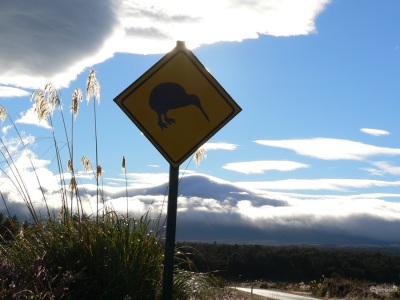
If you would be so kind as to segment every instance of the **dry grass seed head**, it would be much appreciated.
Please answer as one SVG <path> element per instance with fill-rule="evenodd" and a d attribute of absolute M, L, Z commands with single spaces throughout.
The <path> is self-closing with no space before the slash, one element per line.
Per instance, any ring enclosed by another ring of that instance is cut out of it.
<path fill-rule="evenodd" d="M 99 179 L 102 175 L 102 169 L 101 165 L 98 165 L 97 168 L 96 174 L 96 178 Z"/>
<path fill-rule="evenodd" d="M 39 104 L 42 100 L 44 97 L 44 92 L 40 90 L 34 90 L 32 93 L 30 98 L 30 102 L 32 102 L 34 98 L 35 104 L 35 112 L 37 109 Z"/>
<path fill-rule="evenodd" d="M 69 171 L 72 172 L 73 172 L 73 167 L 71 159 L 68 160 L 68 165 L 67 166 Z"/>
<path fill-rule="evenodd" d="M 43 91 L 35 91 L 35 111 L 39 119 L 39 121 L 43 120 L 47 120 L 48 115 L 50 115 L 51 111 L 45 98 L 44 93 Z"/>
<path fill-rule="evenodd" d="M 57 215 L 57 218 L 58 220 L 62 220 L 63 212 L 63 208 L 62 206 Z"/>
<path fill-rule="evenodd" d="M 60 104 L 60 99 L 58 90 L 55 87 L 51 82 L 47 82 L 44 89 L 44 95 L 48 100 L 48 102 L 50 106 L 51 112 L 53 112 L 56 106 L 56 105 Z"/>
<path fill-rule="evenodd" d="M 55 90 L 53 86 L 48 83 L 46 86 L 44 91 L 40 90 L 34 90 L 31 95 L 30 101 L 32 102 L 33 99 L 35 99 L 35 108 L 34 110 L 38 116 L 39 122 L 42 120 L 47 120 L 47 117 L 53 113 L 55 105 L 60 102 L 59 101 L 58 94 L 53 90 Z M 47 100 L 46 96 L 51 97 L 50 101 Z"/>
<path fill-rule="evenodd" d="M 81 164 L 82 164 L 86 172 L 89 172 L 92 168 L 91 164 L 89 160 L 86 156 L 83 156 L 81 160 Z"/>
<path fill-rule="evenodd" d="M 126 160 L 125 156 L 123 156 L 122 165 L 122 170 L 125 171 L 126 169 Z"/>
<path fill-rule="evenodd" d="M 79 108 L 79 102 L 82 102 L 83 98 L 82 90 L 80 88 L 76 88 L 73 92 L 72 97 L 72 102 L 70 107 L 71 109 L 71 114 L 72 112 L 76 120 L 78 114 Z"/>
<path fill-rule="evenodd" d="M 51 110 L 47 102 L 43 98 L 42 101 L 39 102 L 39 105 L 37 109 L 37 114 L 40 122 L 42 120 L 47 120 L 47 117 L 51 114 Z"/>
<path fill-rule="evenodd" d="M 92 99 L 95 101 L 97 100 L 98 103 L 100 103 L 100 86 L 99 82 L 96 77 L 95 73 L 97 73 L 93 70 L 91 70 L 87 79 L 86 86 L 86 99 L 88 104 L 91 98 Z"/>
<path fill-rule="evenodd" d="M 75 192 L 77 187 L 77 183 L 75 177 L 76 176 L 73 176 L 70 181 L 69 185 L 69 189 L 74 192 Z"/>
<path fill-rule="evenodd" d="M 194 155 L 194 159 L 197 167 L 199 166 L 202 160 L 202 159 L 207 158 L 207 150 L 205 148 L 201 148 L 197 150 Z"/>
<path fill-rule="evenodd" d="M 8 113 L 6 109 L 2 106 L 0 106 L 0 118 L 2 121 L 3 124 L 6 119 L 8 115 Z"/>
<path fill-rule="evenodd" d="M 37 89 L 33 91 L 30 98 L 30 102 L 32 102 L 34 98 L 35 102 L 35 108 L 37 105 L 38 101 L 40 101 L 40 97 L 44 97 L 44 95 L 42 91 L 38 89 Z"/>

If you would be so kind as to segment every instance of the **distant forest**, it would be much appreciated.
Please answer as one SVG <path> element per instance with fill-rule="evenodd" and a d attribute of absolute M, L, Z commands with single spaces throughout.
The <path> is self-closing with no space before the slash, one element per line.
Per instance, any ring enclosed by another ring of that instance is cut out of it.
<path fill-rule="evenodd" d="M 295 282 L 319 280 L 323 277 L 339 277 L 348 279 L 372 281 L 378 283 L 400 283 L 400 248 L 348 248 L 326 247 L 291 246 L 236 245 L 181 242 L 177 244 L 177 248 L 191 260 L 197 270 L 201 272 L 208 272 L 215 271 L 221 276 L 231 281 L 251 281 L 255 280 L 276 281 Z"/>

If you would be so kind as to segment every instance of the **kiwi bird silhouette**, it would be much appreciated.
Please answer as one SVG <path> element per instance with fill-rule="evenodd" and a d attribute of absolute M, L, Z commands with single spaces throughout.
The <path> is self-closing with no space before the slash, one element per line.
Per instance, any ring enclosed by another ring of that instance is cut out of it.
<path fill-rule="evenodd" d="M 149 102 L 151 108 L 157 113 L 158 119 L 158 124 L 161 129 L 168 128 L 168 125 L 175 123 L 175 119 L 169 118 L 167 114 L 169 110 L 175 109 L 192 105 L 196 106 L 202 113 L 207 121 L 209 122 L 209 118 L 202 106 L 199 98 L 195 95 L 191 94 L 187 94 L 184 88 L 178 84 L 170 82 L 166 82 L 160 84 L 153 88 L 152 92 L 150 93 Z"/>

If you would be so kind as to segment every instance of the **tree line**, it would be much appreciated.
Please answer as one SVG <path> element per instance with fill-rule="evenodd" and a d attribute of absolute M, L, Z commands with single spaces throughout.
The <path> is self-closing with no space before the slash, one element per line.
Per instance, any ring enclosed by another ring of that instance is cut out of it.
<path fill-rule="evenodd" d="M 367 280 L 379 283 L 400 283 L 400 248 L 357 248 L 314 247 L 306 246 L 280 246 L 248 245 L 208 243 L 180 242 L 176 245 L 183 259 L 177 260 L 181 267 L 202 272 L 213 272 L 231 281 L 249 281 L 256 280 L 298 282 L 308 282 L 322 278 L 337 277 L 359 280 Z M 11 241 L 25 229 L 31 226 L 28 222 L 20 222 L 16 216 L 7 216 L 0 212 L 0 243 Z"/>
<path fill-rule="evenodd" d="M 398 283 L 400 279 L 400 248 L 390 251 L 388 249 L 348 248 L 292 246 L 234 245 L 184 242 L 177 245 L 181 252 L 185 254 L 193 266 L 200 272 L 206 272 L 215 271 L 228 280 L 236 281 L 257 280 L 297 282 L 308 282 L 326 277 L 339 277 L 357 280 L 367 280 L 377 282 L 389 282 Z"/>

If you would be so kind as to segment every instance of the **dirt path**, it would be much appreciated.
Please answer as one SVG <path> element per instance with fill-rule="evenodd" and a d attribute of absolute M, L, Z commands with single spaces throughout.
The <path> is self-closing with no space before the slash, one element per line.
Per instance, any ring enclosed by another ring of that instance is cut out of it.
<path fill-rule="evenodd" d="M 252 292 L 253 294 L 261 296 L 266 297 L 266 299 L 287 300 L 315 300 L 319 298 L 304 296 L 293 294 L 286 293 L 272 290 L 261 289 L 257 289 L 245 288 L 238 287 L 235 289 L 245 292 L 250 293 Z"/>

